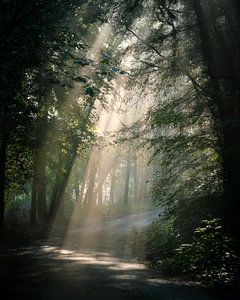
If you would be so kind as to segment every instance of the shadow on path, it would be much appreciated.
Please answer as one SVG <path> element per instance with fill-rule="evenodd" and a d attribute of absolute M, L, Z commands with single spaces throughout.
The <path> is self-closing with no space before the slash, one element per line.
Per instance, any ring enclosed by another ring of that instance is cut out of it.
<path fill-rule="evenodd" d="M 2 249 L 0 260 L 0 273 L 1 295 L 5 294 L 3 300 L 16 299 L 69 300 L 74 299 L 93 300 L 98 299 L 111 300 L 154 299 L 161 300 L 212 300 L 216 299 L 205 290 L 199 287 L 194 287 L 182 282 L 171 281 L 164 278 L 156 278 L 145 265 L 137 262 L 131 252 L 131 241 L 130 234 L 132 227 L 141 228 L 148 225 L 158 214 L 151 212 L 137 216 L 131 216 L 103 223 L 99 223 L 70 229 L 63 243 L 58 239 L 43 240 L 30 246 L 18 248 L 13 247 Z"/>

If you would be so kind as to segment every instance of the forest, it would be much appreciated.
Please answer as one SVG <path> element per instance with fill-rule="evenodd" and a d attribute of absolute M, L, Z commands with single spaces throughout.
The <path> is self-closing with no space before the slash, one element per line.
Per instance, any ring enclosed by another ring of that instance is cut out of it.
<path fill-rule="evenodd" d="M 226 292 L 229 298 L 222 298 L 223 294 L 216 299 L 239 299 L 240 245 L 240 2 L 235 0 L 72 0 L 0 0 L 0 249 L 2 270 L 0 274 L 7 287 L 16 286 L 6 299 L 68 299 L 72 292 L 72 299 L 96 299 L 98 294 L 73 288 L 65 277 L 51 284 L 62 285 L 62 294 L 55 294 L 50 284 L 43 282 L 46 270 L 36 260 L 37 249 L 59 248 L 68 250 L 81 240 L 80 250 L 85 247 L 89 253 L 94 250 L 104 253 L 113 247 L 122 259 L 130 259 L 121 251 L 130 251 L 140 264 L 147 264 L 155 275 L 196 282 L 202 287 Z M 32 279 L 23 279 L 20 263 L 34 266 L 43 272 L 38 279 L 40 288 L 26 292 Z M 180 295 L 178 290 L 175 298 L 167 295 L 164 299 L 215 299 L 207 296 Z M 119 290 L 120 299 L 134 299 L 134 288 L 130 287 L 127 296 Z M 158 292 L 156 283 L 147 296 L 140 293 L 140 299 L 154 299 L 153 288 Z M 100 278 L 96 278 L 96 289 L 101 290 Z M 105 299 L 116 299 L 112 291 Z M 119 279 L 119 286 L 126 284 L 125 279 Z M 46 287 L 45 294 L 39 294 L 42 286 Z M 141 285 L 138 277 L 132 284 Z M 121 227 L 129 225 L 126 233 Z M 27 254 L 31 245 L 35 250 Z M 42 262 L 49 259 L 42 254 Z M 94 285 L 94 280 L 90 278 L 88 283 Z M 14 280 L 15 272 L 21 277 Z M 109 269 L 103 269 L 109 277 Z M 71 271 L 63 269 L 71 275 Z"/>

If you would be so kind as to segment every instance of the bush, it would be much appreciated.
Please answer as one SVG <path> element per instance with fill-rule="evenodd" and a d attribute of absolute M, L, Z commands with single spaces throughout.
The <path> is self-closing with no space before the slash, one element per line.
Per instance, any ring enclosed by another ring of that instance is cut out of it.
<path fill-rule="evenodd" d="M 199 281 L 209 287 L 227 287 L 239 282 L 238 274 L 240 267 L 240 260 L 237 254 L 237 247 L 236 243 L 225 235 L 220 219 L 215 218 L 201 221 L 199 226 L 193 232 L 192 239 L 187 243 L 183 243 L 183 239 L 174 227 L 174 221 L 170 220 L 164 220 L 160 219 L 154 222 L 146 232 L 140 232 L 133 228 L 134 237 L 133 242 L 133 251 L 136 256 L 141 258 L 145 257 L 156 270 L 173 275 L 181 275 Z"/>
<path fill-rule="evenodd" d="M 16 197 L 6 202 L 6 222 L 12 224 L 28 224 L 30 220 L 31 202 L 29 198 L 24 195 L 19 195 Z"/>
<path fill-rule="evenodd" d="M 180 235 L 173 230 L 173 224 L 172 220 L 165 220 L 159 219 L 152 223 L 149 229 L 141 232 L 134 228 L 132 229 L 133 235 L 133 242 L 132 246 L 133 254 L 139 258 L 145 258 L 151 263 L 153 267 L 159 270 L 158 265 L 164 260 L 173 256 L 175 252 L 174 252 L 176 248 L 180 246 L 181 242 Z"/>
<path fill-rule="evenodd" d="M 153 222 L 151 226 L 148 231 L 146 241 L 146 254 L 147 258 L 156 262 L 160 259 L 171 257 L 174 253 L 175 249 L 180 245 L 181 241 L 180 235 L 174 230 L 172 220 L 167 220 L 169 221 L 158 219 L 157 221 Z"/>
<path fill-rule="evenodd" d="M 174 271 L 180 273 L 189 275 L 194 279 L 196 279 L 208 286 L 229 285 L 238 280 L 239 258 L 235 253 L 234 248 L 234 242 L 223 234 L 223 230 L 219 219 L 214 219 L 210 220 L 203 220 L 198 228 L 194 231 L 194 235 L 191 243 L 187 244 L 183 244 L 175 250 L 175 255 L 171 258 L 162 262 L 161 267 L 166 270 L 173 272 Z"/>

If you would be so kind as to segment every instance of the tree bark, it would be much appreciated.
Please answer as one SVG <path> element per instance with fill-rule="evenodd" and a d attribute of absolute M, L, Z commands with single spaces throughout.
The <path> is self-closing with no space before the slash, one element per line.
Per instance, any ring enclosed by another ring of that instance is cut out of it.
<path fill-rule="evenodd" d="M 136 153 L 135 152 L 134 159 L 134 203 L 137 203 L 138 201 L 138 195 L 139 187 L 138 172 L 138 162 Z"/>
<path fill-rule="evenodd" d="M 45 147 L 41 146 L 37 152 L 35 161 L 34 174 L 32 185 L 32 189 L 31 212 L 31 224 L 34 225 L 38 223 L 43 224 L 45 224 L 47 220 L 47 211 L 46 188 L 46 151 Z"/>
<path fill-rule="evenodd" d="M 7 145 L 5 136 L 2 134 L 1 138 L 0 151 L 0 231 L 4 230 L 4 226 L 5 208 L 5 194 L 6 168 L 7 150 Z"/>
<path fill-rule="evenodd" d="M 130 175 L 130 170 L 131 166 L 130 153 L 128 153 L 126 167 L 126 172 L 125 185 L 124 192 L 123 203 L 126 205 L 130 204 L 129 203 L 129 191 Z"/>

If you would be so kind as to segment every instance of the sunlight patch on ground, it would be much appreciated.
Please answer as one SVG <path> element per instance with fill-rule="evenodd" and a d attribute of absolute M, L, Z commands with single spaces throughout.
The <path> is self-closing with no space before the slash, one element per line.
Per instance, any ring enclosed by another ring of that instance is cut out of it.
<path fill-rule="evenodd" d="M 125 271 L 130 270 L 145 270 L 146 268 L 146 266 L 142 264 L 137 263 L 133 263 L 121 262 L 122 263 L 118 263 L 115 265 L 110 267 L 109 269 L 112 270 L 127 270 Z"/>
<path fill-rule="evenodd" d="M 137 275 L 112 275 L 111 277 L 112 279 L 121 280 L 133 280 L 137 279 Z"/>
<path fill-rule="evenodd" d="M 146 266 L 142 264 L 134 262 L 130 262 L 120 261 L 122 260 L 111 256 L 106 253 L 97 252 L 93 252 L 89 254 L 72 251 L 55 247 L 47 246 L 42 246 L 41 249 L 44 253 L 53 254 L 53 258 L 57 260 L 69 261 L 73 261 L 77 263 L 82 263 L 86 265 L 107 266 L 109 270 L 116 271 L 129 271 L 146 270 Z M 118 275 L 122 277 L 121 278 L 116 275 L 114 279 L 133 279 L 137 277 L 134 275 L 125 275 Z"/>

